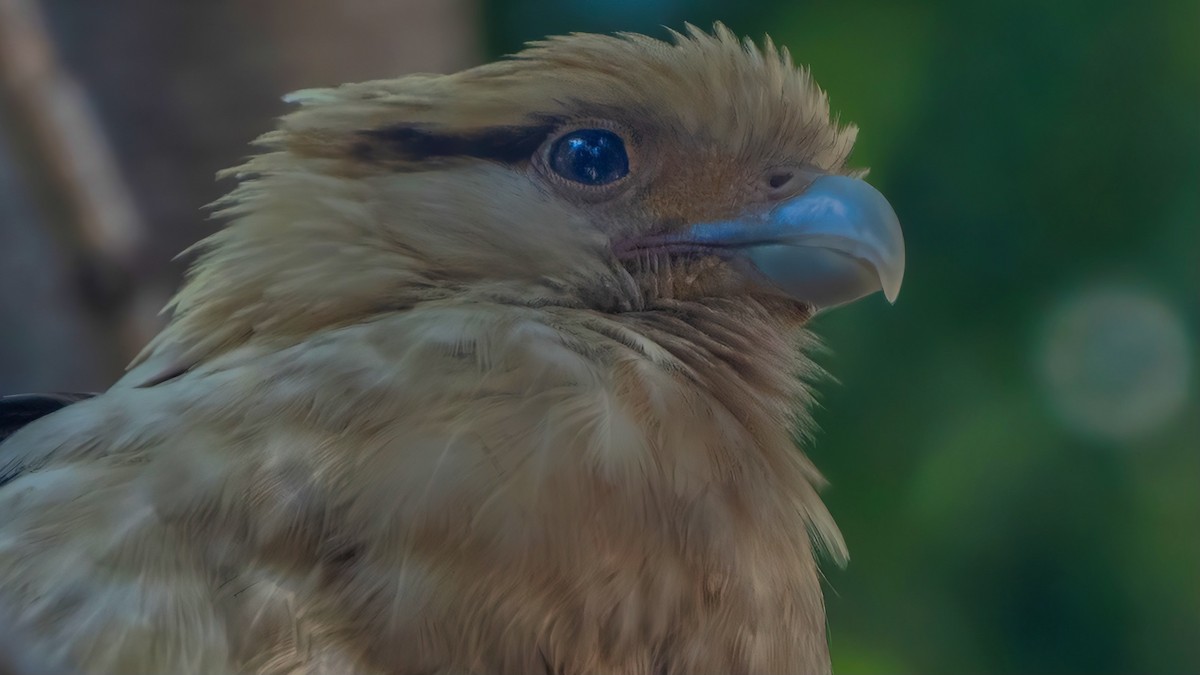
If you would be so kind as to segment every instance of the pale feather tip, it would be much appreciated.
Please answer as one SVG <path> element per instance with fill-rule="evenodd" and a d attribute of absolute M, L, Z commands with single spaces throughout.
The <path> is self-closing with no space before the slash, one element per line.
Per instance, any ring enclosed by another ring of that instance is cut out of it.
<path fill-rule="evenodd" d="M 281 97 L 282 101 L 288 104 L 294 104 L 305 105 L 317 103 L 325 103 L 336 102 L 337 96 L 334 90 L 326 88 L 311 88 L 296 91 L 286 94 Z"/>

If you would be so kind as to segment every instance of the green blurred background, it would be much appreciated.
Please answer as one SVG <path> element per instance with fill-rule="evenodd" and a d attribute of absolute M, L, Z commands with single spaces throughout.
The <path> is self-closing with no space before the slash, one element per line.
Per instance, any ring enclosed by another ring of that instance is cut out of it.
<path fill-rule="evenodd" d="M 1200 674 L 1200 401 L 1196 387 L 1200 296 L 1200 2 L 1085 0 L 1004 3 L 756 0 L 521 0 L 324 3 L 311 17 L 288 3 L 98 3 L 43 2 L 55 48 L 87 94 L 148 233 L 125 270 L 99 270 L 70 248 L 69 225 L 52 207 L 11 108 L 0 144 L 0 279 L 9 292 L 0 294 L 0 386 L 5 391 L 102 386 L 155 321 L 151 318 L 113 330 L 111 306 L 139 316 L 160 303 L 182 269 L 168 257 L 209 230 L 197 208 L 225 190 L 210 175 L 246 153 L 245 143 L 283 109 L 277 95 L 291 88 L 467 65 L 517 50 L 524 41 L 562 32 L 631 30 L 665 37 L 664 26 L 725 24 L 758 39 L 767 32 L 811 68 L 842 118 L 862 127 L 852 162 L 871 168 L 870 180 L 890 198 L 905 225 L 909 259 L 904 291 L 893 309 L 877 298 L 817 318 L 815 325 L 830 349 L 818 357 L 836 379 L 821 385 L 820 433 L 809 452 L 831 481 L 826 496 L 852 551 L 847 569 L 826 568 L 834 670 L 840 673 Z"/>

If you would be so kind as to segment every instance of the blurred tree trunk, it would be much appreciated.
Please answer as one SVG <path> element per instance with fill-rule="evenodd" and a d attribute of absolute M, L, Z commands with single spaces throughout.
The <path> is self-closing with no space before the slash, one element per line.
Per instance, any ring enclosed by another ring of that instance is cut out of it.
<path fill-rule="evenodd" d="M 137 341 L 130 294 L 121 282 L 128 280 L 144 232 L 111 150 L 80 85 L 61 65 L 38 4 L 32 0 L 0 0 L 0 120 L 9 132 L 0 153 L 0 184 L 9 195 L 3 202 L 2 222 L 14 224 L 0 231 L 0 261 L 5 274 L 0 310 L 13 318 L 4 322 L 3 341 L 5 348 L 0 363 L 7 370 L 31 373 L 44 361 L 52 368 L 69 368 L 89 378 L 95 378 L 97 362 L 112 352 L 127 351 L 128 343 Z M 28 227 L 39 222 L 39 230 Z"/>
<path fill-rule="evenodd" d="M 247 3 L 234 0 L 142 2 L 138 0 L 47 0 L 39 4 L 49 23 L 49 52 L 64 76 L 81 84 L 95 110 L 102 136 L 93 140 L 95 147 L 111 147 L 117 160 L 111 178 L 133 196 L 127 224 L 138 234 L 116 269 L 97 275 L 94 252 L 113 242 L 87 240 L 86 215 L 58 207 L 78 203 L 79 186 L 46 168 L 47 146 L 31 136 L 29 114 L 15 114 L 10 90 L 0 93 L 0 394 L 34 390 L 96 389 L 106 387 L 161 320 L 155 316 L 177 283 L 184 264 L 170 260 L 182 249 L 214 230 L 201 209 L 232 186 L 214 182 L 213 173 L 238 162 L 248 153 L 248 142 L 271 127 L 272 118 L 286 111 L 280 95 L 295 89 L 423 71 L 448 72 L 474 63 L 478 59 L 477 12 L 474 0 L 322 0 L 303 3 L 275 0 Z M 95 161 L 96 152 L 79 153 L 78 161 Z M 35 0 L 0 0 L 35 7 Z M 0 53 L 14 44 L 7 39 Z"/>

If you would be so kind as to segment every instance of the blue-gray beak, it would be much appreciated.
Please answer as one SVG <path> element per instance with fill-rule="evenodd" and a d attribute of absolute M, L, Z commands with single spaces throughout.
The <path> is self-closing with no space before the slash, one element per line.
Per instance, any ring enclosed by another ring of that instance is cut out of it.
<path fill-rule="evenodd" d="M 896 214 L 881 193 L 861 179 L 826 175 L 815 179 L 804 192 L 761 214 L 725 221 L 698 224 L 663 239 L 662 244 L 689 245 L 715 249 L 734 262 L 745 261 L 760 277 L 787 295 L 820 310 L 845 304 L 881 290 L 889 301 L 894 303 L 901 286 L 906 262 L 901 228 Z"/>

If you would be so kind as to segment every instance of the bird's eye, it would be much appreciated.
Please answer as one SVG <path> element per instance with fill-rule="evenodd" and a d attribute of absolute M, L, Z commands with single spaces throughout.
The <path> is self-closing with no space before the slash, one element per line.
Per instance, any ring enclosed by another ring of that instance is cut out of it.
<path fill-rule="evenodd" d="M 579 129 L 563 136 L 555 141 L 549 152 L 548 161 L 550 168 L 561 177 L 574 182 L 592 186 L 604 185 L 620 179 L 629 174 L 629 162 L 623 140 L 616 133 L 603 129 Z"/>

